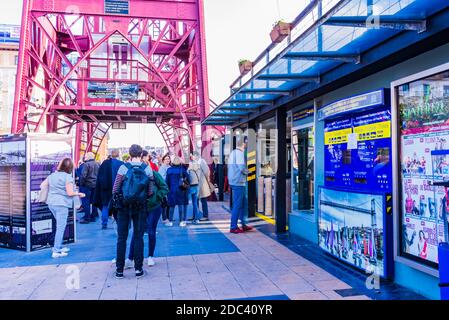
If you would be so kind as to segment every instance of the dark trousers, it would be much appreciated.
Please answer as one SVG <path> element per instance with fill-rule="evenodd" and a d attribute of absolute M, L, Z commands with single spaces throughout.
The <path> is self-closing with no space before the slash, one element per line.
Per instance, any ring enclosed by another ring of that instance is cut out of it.
<path fill-rule="evenodd" d="M 164 209 L 160 207 L 159 207 L 151 211 L 150 211 L 150 212 L 147 218 L 146 223 L 148 230 L 147 228 L 148 233 L 149 245 L 148 257 L 153 257 L 154 255 L 155 248 L 156 244 L 156 231 L 158 223 L 159 220 Z M 132 241 L 130 245 L 129 258 L 131 260 L 135 259 L 134 258 L 134 234 L 133 232 Z"/>
<path fill-rule="evenodd" d="M 80 187 L 80 192 L 85 193 L 85 197 L 81 198 L 82 206 L 83 206 L 84 214 L 83 220 L 93 220 L 97 217 L 98 213 L 98 209 L 92 205 L 95 191 L 95 188 L 91 188 L 84 186 L 85 187 Z"/>
<path fill-rule="evenodd" d="M 162 208 L 162 219 L 163 221 L 168 220 L 169 216 L 169 208 L 168 206 L 164 208 Z"/>
<path fill-rule="evenodd" d="M 208 205 L 207 198 L 202 198 L 200 199 L 202 210 L 202 214 L 204 218 L 208 218 L 209 213 L 208 209 Z"/>
<path fill-rule="evenodd" d="M 116 266 L 117 272 L 123 272 L 125 263 L 127 241 L 130 221 L 133 223 L 133 231 L 134 239 L 133 237 L 134 251 L 133 256 L 136 270 L 142 270 L 143 264 L 143 249 L 144 247 L 143 236 L 146 225 L 147 214 L 145 209 L 133 210 L 127 208 L 125 209 L 120 209 L 118 214 L 117 227 L 118 236 L 117 241 L 117 249 Z"/>

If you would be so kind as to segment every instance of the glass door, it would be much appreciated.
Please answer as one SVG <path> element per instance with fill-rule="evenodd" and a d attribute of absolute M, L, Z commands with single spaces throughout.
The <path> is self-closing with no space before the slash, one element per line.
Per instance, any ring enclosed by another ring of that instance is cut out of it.
<path fill-rule="evenodd" d="M 293 129 L 292 134 L 292 211 L 303 211 L 313 213 L 314 203 L 314 127 L 304 127 L 306 128 Z"/>

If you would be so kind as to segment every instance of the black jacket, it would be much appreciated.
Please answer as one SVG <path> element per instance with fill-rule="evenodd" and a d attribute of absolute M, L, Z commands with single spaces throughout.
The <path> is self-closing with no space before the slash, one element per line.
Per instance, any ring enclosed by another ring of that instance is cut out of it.
<path fill-rule="evenodd" d="M 98 175 L 96 180 L 96 184 L 94 198 L 94 205 L 99 208 L 109 205 L 112 195 L 113 184 L 112 179 L 112 165 L 111 159 L 107 159 L 101 164 L 98 171 Z"/>
<path fill-rule="evenodd" d="M 99 163 L 94 160 L 89 160 L 84 163 L 80 178 L 80 186 L 83 187 L 87 187 L 92 189 L 95 188 L 96 184 L 97 177 L 100 165 L 99 164 Z"/>

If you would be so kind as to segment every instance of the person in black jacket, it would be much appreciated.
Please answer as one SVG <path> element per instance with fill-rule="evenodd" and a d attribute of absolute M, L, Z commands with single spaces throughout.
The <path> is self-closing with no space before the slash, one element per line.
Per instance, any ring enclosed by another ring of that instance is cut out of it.
<path fill-rule="evenodd" d="M 109 216 L 109 204 L 111 200 L 112 196 L 112 191 L 114 182 L 118 171 L 123 162 L 119 160 L 119 153 L 117 150 L 113 150 L 110 156 L 100 165 L 96 182 L 94 201 L 94 206 L 100 208 L 102 212 L 102 229 L 107 229 L 107 225 Z"/>
<path fill-rule="evenodd" d="M 80 178 L 80 188 L 82 192 L 87 196 L 82 199 L 82 204 L 84 211 L 84 216 L 80 222 L 83 224 L 87 224 L 91 222 L 95 222 L 95 219 L 98 214 L 98 209 L 94 205 L 91 211 L 91 206 L 93 203 L 96 184 L 97 177 L 99 168 L 99 163 L 95 161 L 95 156 L 92 152 L 88 152 L 85 156 L 85 162 L 84 162 Z"/>

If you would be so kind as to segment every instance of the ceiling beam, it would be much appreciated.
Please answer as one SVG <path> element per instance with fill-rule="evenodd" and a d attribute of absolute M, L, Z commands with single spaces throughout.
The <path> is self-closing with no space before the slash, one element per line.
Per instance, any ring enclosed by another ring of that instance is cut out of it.
<path fill-rule="evenodd" d="M 356 64 L 360 63 L 360 54 L 346 54 L 334 52 L 291 52 L 286 54 L 282 57 L 283 59 L 294 60 L 304 60 L 321 61 L 332 60 L 345 62 L 356 63 Z"/>
<path fill-rule="evenodd" d="M 399 30 L 413 30 L 419 33 L 426 31 L 426 26 L 427 24 L 425 19 L 412 17 L 408 18 L 392 16 L 388 16 L 347 16 L 331 17 L 323 24 L 327 25 L 347 27 L 355 27 L 377 29 L 383 28 Z"/>
<path fill-rule="evenodd" d="M 271 81 L 269 80 L 276 81 L 295 81 L 314 82 L 319 83 L 320 81 L 320 77 L 318 76 L 306 76 L 299 74 L 264 74 L 257 77 L 257 80 L 266 80 Z"/>

